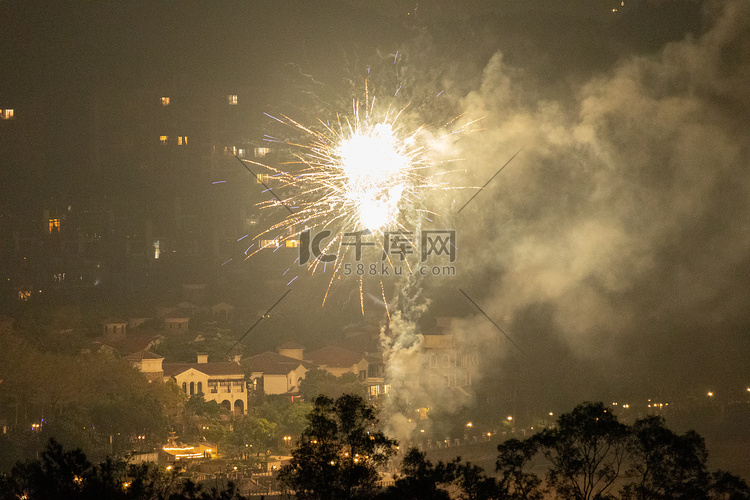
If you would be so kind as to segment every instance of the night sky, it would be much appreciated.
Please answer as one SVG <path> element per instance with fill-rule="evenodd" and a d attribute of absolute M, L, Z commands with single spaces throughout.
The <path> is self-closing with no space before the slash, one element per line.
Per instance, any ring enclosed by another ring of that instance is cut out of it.
<path fill-rule="evenodd" d="M 87 204 L 97 190 L 117 192 L 123 182 L 138 185 L 137 173 L 101 169 L 92 143 L 95 103 L 107 96 L 127 96 L 131 88 L 175 89 L 185 82 L 229 94 L 232 88 L 248 88 L 254 106 L 246 120 L 257 138 L 271 125 L 263 113 L 283 113 L 306 119 L 324 113 L 344 112 L 369 75 L 373 93 L 392 94 L 399 83 L 416 116 L 440 128 L 452 115 L 481 120 L 473 132 L 456 138 L 452 145 L 460 159 L 453 183 L 480 187 L 520 148 L 523 152 L 460 214 L 454 213 L 474 191 L 455 191 L 442 205 L 443 220 L 459 229 L 458 277 L 424 282 L 419 301 L 428 301 L 426 317 L 459 315 L 455 333 L 484 347 L 485 383 L 520 385 L 531 400 L 551 399 L 563 403 L 620 394 L 686 397 L 711 390 L 742 393 L 750 382 L 750 40 L 749 1 L 591 0 L 569 1 L 278 1 L 230 2 L 0 2 L 0 109 L 13 107 L 24 135 L 0 161 L 3 213 L 17 210 L 30 200 L 63 197 Z M 339 318 L 336 304 L 359 303 L 342 291 L 334 297 L 334 312 L 320 310 L 318 298 L 310 299 L 313 320 L 324 322 L 312 329 L 289 308 L 290 325 L 316 332 L 339 331 L 352 317 Z M 522 349 L 515 348 L 459 293 L 461 287 Z"/>

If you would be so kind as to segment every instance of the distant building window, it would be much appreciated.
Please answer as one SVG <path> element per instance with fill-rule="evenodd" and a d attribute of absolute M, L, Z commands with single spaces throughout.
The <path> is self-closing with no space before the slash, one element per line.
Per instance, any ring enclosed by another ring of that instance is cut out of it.
<path fill-rule="evenodd" d="M 270 148 L 261 147 L 258 147 L 254 148 L 254 156 L 257 158 L 263 157 L 270 153 Z"/>
<path fill-rule="evenodd" d="M 237 154 L 237 150 L 236 146 L 225 146 L 224 149 L 224 155 L 227 156 L 233 156 Z"/>
<path fill-rule="evenodd" d="M 299 240 L 291 239 L 285 241 L 285 246 L 288 248 L 298 248 L 300 245 Z"/>
<path fill-rule="evenodd" d="M 154 259 L 159 259 L 160 255 L 160 242 L 161 241 L 157 240 L 153 242 L 154 252 Z"/>
<path fill-rule="evenodd" d="M 182 388 L 185 393 L 187 393 L 187 385 L 184 381 L 182 384 Z"/>
<path fill-rule="evenodd" d="M 437 357 L 435 354 L 431 354 L 429 358 L 429 364 L 430 368 L 436 368 L 437 366 Z"/>
<path fill-rule="evenodd" d="M 262 239 L 261 238 L 260 243 L 261 248 L 277 248 L 281 245 L 280 244 L 278 239 Z"/>
<path fill-rule="evenodd" d="M 238 96 L 233 94 L 231 94 L 227 96 L 229 106 L 230 105 L 237 105 L 238 101 Z"/>
<path fill-rule="evenodd" d="M 178 136 L 178 146 L 188 145 L 188 137 L 186 136 Z"/>
<path fill-rule="evenodd" d="M 168 136 L 164 135 L 161 135 L 159 139 L 161 144 L 166 145 L 168 142 Z"/>
<path fill-rule="evenodd" d="M 24 301 L 28 301 L 30 297 L 31 293 L 30 291 L 22 290 L 18 291 L 18 296 L 19 300 Z"/>
<path fill-rule="evenodd" d="M 161 97 L 161 102 L 162 106 L 168 106 L 170 103 L 170 97 Z"/>
<path fill-rule="evenodd" d="M 448 354 L 444 354 L 442 357 L 442 366 L 445 367 L 450 367 L 450 355 Z"/>
<path fill-rule="evenodd" d="M 272 178 L 273 177 L 269 174 L 257 174 L 256 177 L 256 183 L 260 184 L 264 184 L 269 182 Z"/>
<path fill-rule="evenodd" d="M 14 109 L 2 109 L 0 113 L 0 118 L 4 119 L 5 120 L 9 120 L 13 118 L 14 116 Z"/>
<path fill-rule="evenodd" d="M 50 234 L 54 232 L 59 232 L 60 230 L 60 219 L 58 218 L 53 218 L 48 220 L 48 229 Z"/>
<path fill-rule="evenodd" d="M 238 148 L 237 156 L 241 158 L 245 157 L 246 151 L 245 149 L 240 148 L 239 150 Z"/>

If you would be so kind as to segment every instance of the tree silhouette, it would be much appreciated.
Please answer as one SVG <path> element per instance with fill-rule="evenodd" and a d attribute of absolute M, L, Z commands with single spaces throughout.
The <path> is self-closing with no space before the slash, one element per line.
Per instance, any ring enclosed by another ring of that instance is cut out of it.
<path fill-rule="evenodd" d="M 610 490 L 622 472 L 629 452 L 627 426 L 618 422 L 615 416 L 600 403 L 583 403 L 567 414 L 560 416 L 556 429 L 547 429 L 533 438 L 542 454 L 552 465 L 547 475 L 548 482 L 561 498 L 579 500 L 590 500 L 611 498 Z"/>
<path fill-rule="evenodd" d="M 386 463 L 395 452 L 396 441 L 388 438 L 376 428 L 377 420 L 374 408 L 358 395 L 344 395 L 335 400 L 320 395 L 313 402 L 313 409 L 308 418 L 308 425 L 292 454 L 291 464 L 283 467 L 279 475 L 280 481 L 301 499 L 327 500 L 369 498 L 375 495 L 378 480 L 377 467 Z"/>
<path fill-rule="evenodd" d="M 631 474 L 637 479 L 624 487 L 622 499 L 645 500 L 669 498 L 674 499 L 694 499 L 707 498 L 707 488 L 710 480 L 706 465 L 707 453 L 703 438 L 693 431 L 679 436 L 666 427 L 663 419 L 657 416 L 650 416 L 636 421 L 632 428 L 631 442 L 632 464 Z"/>

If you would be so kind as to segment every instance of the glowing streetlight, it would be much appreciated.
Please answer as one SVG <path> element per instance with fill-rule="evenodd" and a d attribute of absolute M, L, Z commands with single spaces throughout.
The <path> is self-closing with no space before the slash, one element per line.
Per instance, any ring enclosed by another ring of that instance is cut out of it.
<path fill-rule="evenodd" d="M 512 416 L 508 416 L 507 419 L 508 421 L 512 421 L 513 419 L 513 417 Z"/>
<path fill-rule="evenodd" d="M 709 397 L 713 397 L 714 393 L 713 395 L 713 392 L 708 392 L 707 395 Z"/>

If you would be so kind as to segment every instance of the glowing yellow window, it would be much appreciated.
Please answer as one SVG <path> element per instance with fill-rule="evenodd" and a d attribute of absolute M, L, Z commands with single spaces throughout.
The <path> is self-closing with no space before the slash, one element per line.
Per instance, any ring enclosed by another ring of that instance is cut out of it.
<path fill-rule="evenodd" d="M 59 232 L 60 228 L 60 219 L 58 218 L 52 218 L 54 219 L 49 219 L 48 224 L 49 233 L 51 233 L 55 231 Z"/>
<path fill-rule="evenodd" d="M 266 156 L 270 151 L 270 148 L 266 148 L 256 147 L 258 148 L 254 148 L 254 156 L 257 158 Z"/>
<path fill-rule="evenodd" d="M 14 109 L 2 109 L 4 110 L 0 110 L 0 118 L 7 120 L 12 119 L 14 116 Z"/>
<path fill-rule="evenodd" d="M 161 104 L 164 106 L 168 106 L 170 103 L 170 97 L 161 97 Z"/>
<path fill-rule="evenodd" d="M 168 142 L 168 136 L 164 135 L 160 136 L 160 140 L 159 138 L 161 144 L 166 145 Z"/>
<path fill-rule="evenodd" d="M 299 240 L 295 240 L 289 239 L 291 240 L 286 240 L 285 245 L 286 247 L 291 248 L 296 248 L 300 246 Z"/>
<path fill-rule="evenodd" d="M 229 105 L 237 105 L 238 101 L 238 96 L 236 95 L 229 95 L 227 96 Z"/>
<path fill-rule="evenodd" d="M 188 140 L 187 136 L 179 136 L 178 139 L 178 144 L 179 146 L 186 145 L 188 144 Z"/>

